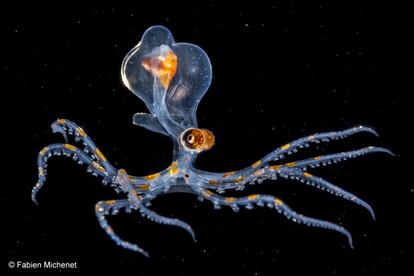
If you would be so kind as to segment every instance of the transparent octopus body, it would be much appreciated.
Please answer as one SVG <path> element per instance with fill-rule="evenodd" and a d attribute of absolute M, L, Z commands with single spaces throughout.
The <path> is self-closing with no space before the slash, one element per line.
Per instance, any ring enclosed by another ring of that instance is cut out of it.
<path fill-rule="evenodd" d="M 127 54 L 122 63 L 121 74 L 124 85 L 145 103 L 150 113 L 138 113 L 133 116 L 134 124 L 170 137 L 173 141 L 173 160 L 170 166 L 161 172 L 145 176 L 130 176 L 125 169 L 117 169 L 111 164 L 81 127 L 66 119 L 59 119 L 52 124 L 52 131 L 63 135 L 66 143 L 48 145 L 41 150 L 38 157 L 38 181 L 32 191 L 32 200 L 36 203 L 36 195 L 45 183 L 46 177 L 47 160 L 54 155 L 64 155 L 81 164 L 87 165 L 88 171 L 101 178 L 105 185 L 111 185 L 116 191 L 125 195 L 124 199 L 99 201 L 95 207 L 96 216 L 101 227 L 116 244 L 124 248 L 149 256 L 142 248 L 119 237 L 108 223 L 106 216 L 116 214 L 121 210 L 128 212 L 136 210 L 144 217 L 158 223 L 179 227 L 188 232 L 195 241 L 195 235 L 190 225 L 178 219 L 163 216 L 149 209 L 149 202 L 161 194 L 172 193 L 191 193 L 202 199 L 209 201 L 218 209 L 222 206 L 228 206 L 237 212 L 241 207 L 251 209 L 255 206 L 266 206 L 274 209 L 284 216 L 295 222 L 336 231 L 344 235 L 352 248 L 352 236 L 344 227 L 331 222 L 305 216 L 296 212 L 280 199 L 272 195 L 254 194 L 243 197 L 228 197 L 220 194 L 228 190 L 242 190 L 247 184 L 261 182 L 265 179 L 275 180 L 279 177 L 292 179 L 316 187 L 359 205 L 368 210 L 374 219 L 374 211 L 365 201 L 322 178 L 311 174 L 307 170 L 322 165 L 326 165 L 376 152 L 392 154 L 389 150 L 379 147 L 366 147 L 361 149 L 324 155 L 288 163 L 283 163 L 283 158 L 313 144 L 341 139 L 363 132 L 377 135 L 373 129 L 365 126 L 359 126 L 339 131 L 317 133 L 286 143 L 244 169 L 220 173 L 198 170 L 193 166 L 198 154 L 211 148 L 215 143 L 213 133 L 206 129 L 198 128 L 196 116 L 197 106 L 209 87 L 212 77 L 211 65 L 208 57 L 202 49 L 195 45 L 187 43 L 176 43 L 169 30 L 161 26 L 153 26 L 145 32 L 140 42 Z M 68 144 L 69 137 L 74 137 L 74 143 Z"/>

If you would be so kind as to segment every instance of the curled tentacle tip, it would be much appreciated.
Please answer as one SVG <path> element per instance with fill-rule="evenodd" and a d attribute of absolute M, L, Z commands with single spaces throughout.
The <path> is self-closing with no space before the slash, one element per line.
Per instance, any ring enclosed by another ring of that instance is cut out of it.
<path fill-rule="evenodd" d="M 66 133 L 61 126 L 60 126 L 54 122 L 51 126 L 53 134 L 54 133 L 61 133 L 63 136 L 66 143 L 68 143 L 68 141 Z"/>
<path fill-rule="evenodd" d="M 373 150 L 377 152 L 380 152 L 388 154 L 394 157 L 398 156 L 390 150 L 385 148 L 380 147 L 376 147 L 370 146 L 372 147 L 368 147 L 368 150 Z"/>
<path fill-rule="evenodd" d="M 146 257 L 149 257 L 149 253 L 144 250 L 136 245 L 132 245 L 129 249 L 133 250 L 131 251 L 135 251 L 139 253 L 140 253 Z"/>
<path fill-rule="evenodd" d="M 38 205 L 38 202 L 36 198 L 36 193 L 33 193 L 32 191 L 32 197 L 31 195 L 32 203 L 33 201 L 35 205 Z"/>
<path fill-rule="evenodd" d="M 143 250 L 139 248 L 135 249 L 132 250 L 135 251 L 139 253 L 148 258 L 150 257 L 149 253 L 144 250 Z"/>
<path fill-rule="evenodd" d="M 191 229 L 187 229 L 187 230 L 190 234 L 192 238 L 195 243 L 197 242 L 197 239 L 196 239 L 194 231 L 190 228 Z"/>
<path fill-rule="evenodd" d="M 398 155 L 387 149 L 384 149 L 384 152 L 394 157 L 398 157 Z"/>
<path fill-rule="evenodd" d="M 375 213 L 371 206 L 368 204 L 366 203 L 362 206 L 364 207 L 369 211 L 373 220 L 376 221 L 376 218 Z"/>
<path fill-rule="evenodd" d="M 52 132 L 55 133 L 62 133 L 63 131 L 63 130 L 60 126 L 55 123 L 54 122 L 51 126 Z"/>
<path fill-rule="evenodd" d="M 354 249 L 353 240 L 351 234 L 348 232 L 347 236 L 348 240 L 349 246 L 351 249 Z"/>
<path fill-rule="evenodd" d="M 371 208 L 370 213 L 372 217 L 373 221 L 376 221 L 376 217 L 375 213 Z"/>
<path fill-rule="evenodd" d="M 148 258 L 150 257 L 149 253 L 143 250 L 138 252 L 142 253 L 141 254 Z"/>
<path fill-rule="evenodd" d="M 379 133 L 372 129 L 371 128 L 371 133 L 375 135 L 376 137 L 380 137 Z"/>
<path fill-rule="evenodd" d="M 339 233 L 340 232 L 346 236 L 348 240 L 349 245 L 351 249 L 354 249 L 352 236 L 349 231 L 344 228 L 345 227 L 340 227 Z"/>
<path fill-rule="evenodd" d="M 62 134 L 66 143 L 68 143 L 68 139 L 66 133 L 67 132 L 62 132 Z"/>
<path fill-rule="evenodd" d="M 379 137 L 380 136 L 377 131 L 376 132 L 373 128 L 369 127 L 360 126 L 360 128 L 363 128 L 368 132 L 376 136 L 377 137 Z"/>

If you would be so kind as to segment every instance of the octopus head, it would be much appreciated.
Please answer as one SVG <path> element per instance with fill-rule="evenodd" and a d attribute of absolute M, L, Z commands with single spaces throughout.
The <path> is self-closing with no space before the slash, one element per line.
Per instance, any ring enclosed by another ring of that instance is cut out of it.
<path fill-rule="evenodd" d="M 214 143 L 214 137 L 208 130 L 198 129 L 196 114 L 198 105 L 210 86 L 212 75 L 212 71 L 210 61 L 206 53 L 196 45 L 188 43 L 177 43 L 168 29 L 161 26 L 153 26 L 146 31 L 138 44 L 125 56 L 121 68 L 121 75 L 124 85 L 141 99 L 146 105 L 150 113 L 140 113 L 134 114 L 133 123 L 153 131 L 169 136 L 176 142 L 183 145 L 185 149 L 193 151 L 203 151 L 210 148 Z M 184 144 L 181 138 L 185 136 L 188 140 Z M 187 142 L 193 138 L 194 142 Z"/>

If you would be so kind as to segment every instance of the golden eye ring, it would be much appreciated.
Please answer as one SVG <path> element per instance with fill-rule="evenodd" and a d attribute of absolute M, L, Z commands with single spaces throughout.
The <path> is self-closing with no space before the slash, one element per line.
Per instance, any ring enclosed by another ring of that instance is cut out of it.
<path fill-rule="evenodd" d="M 214 134 L 210 131 L 206 129 L 190 128 L 186 130 L 181 134 L 181 136 L 180 141 L 182 146 L 187 150 L 197 152 L 205 151 L 209 149 L 214 145 L 215 139 Z"/>

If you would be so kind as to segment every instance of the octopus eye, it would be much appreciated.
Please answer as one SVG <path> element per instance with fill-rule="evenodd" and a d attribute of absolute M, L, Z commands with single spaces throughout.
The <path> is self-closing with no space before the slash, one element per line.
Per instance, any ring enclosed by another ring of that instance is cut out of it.
<path fill-rule="evenodd" d="M 201 152 L 210 149 L 214 144 L 215 139 L 213 133 L 210 131 L 206 129 L 201 129 L 191 128 L 184 131 L 181 136 L 181 143 L 184 147 L 185 148 L 191 151 Z"/>
<path fill-rule="evenodd" d="M 189 133 L 186 138 L 187 143 L 190 145 L 192 145 L 194 142 L 195 138 L 193 134 L 191 133 Z"/>

